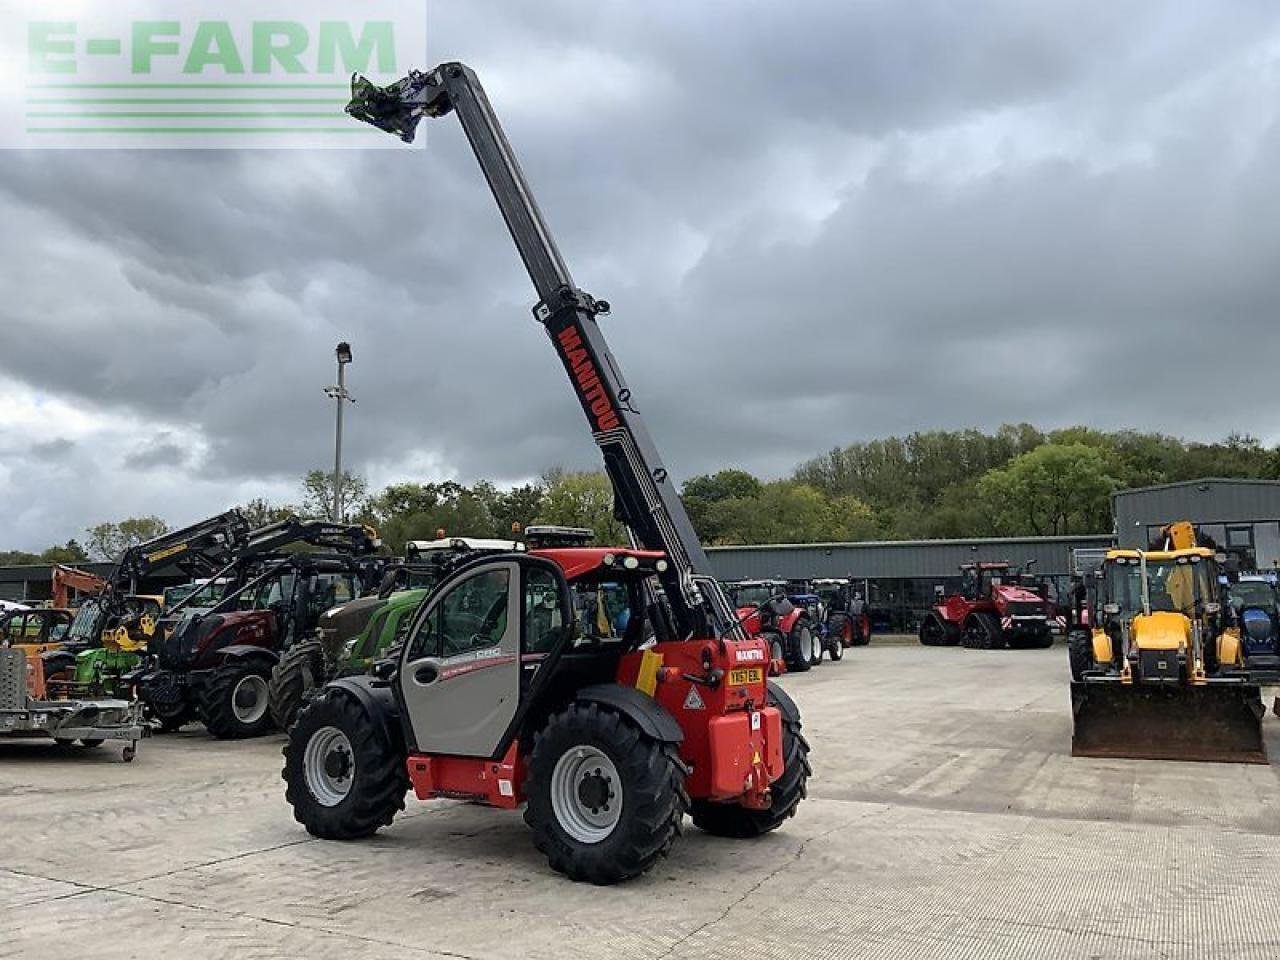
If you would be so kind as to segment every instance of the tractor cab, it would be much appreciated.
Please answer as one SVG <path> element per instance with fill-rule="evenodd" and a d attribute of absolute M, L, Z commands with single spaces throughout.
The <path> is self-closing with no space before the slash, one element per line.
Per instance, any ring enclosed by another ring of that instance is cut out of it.
<path fill-rule="evenodd" d="M 1245 668 L 1251 677 L 1268 682 L 1280 681 L 1280 599 L 1277 595 L 1277 589 L 1269 577 L 1260 575 L 1245 575 L 1228 587 L 1228 602 L 1233 616 L 1238 626 Z"/>

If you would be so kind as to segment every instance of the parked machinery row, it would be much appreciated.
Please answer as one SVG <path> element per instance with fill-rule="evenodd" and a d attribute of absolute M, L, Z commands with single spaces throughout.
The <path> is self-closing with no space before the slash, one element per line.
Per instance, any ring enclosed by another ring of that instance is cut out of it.
<path fill-rule="evenodd" d="M 725 586 L 740 618 L 750 633 L 762 637 L 769 644 L 771 664 L 792 672 L 804 672 L 820 664 L 825 656 L 833 662 L 842 660 L 846 648 L 868 644 L 870 640 L 870 621 L 865 602 L 847 578 L 830 578 L 811 580 L 744 580 L 729 582 Z"/>

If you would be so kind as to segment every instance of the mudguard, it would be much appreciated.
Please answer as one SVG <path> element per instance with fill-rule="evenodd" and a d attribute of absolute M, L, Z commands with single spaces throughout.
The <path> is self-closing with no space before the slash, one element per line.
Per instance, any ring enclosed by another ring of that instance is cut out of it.
<path fill-rule="evenodd" d="M 683 732 L 674 717 L 654 699 L 634 688 L 615 684 L 600 684 L 584 687 L 575 694 L 575 700 L 596 703 L 616 709 L 632 720 L 649 736 L 662 742 L 677 744 L 683 742 Z"/>
<path fill-rule="evenodd" d="M 801 718 L 799 708 L 787 692 L 779 685 L 770 682 L 768 686 L 768 693 L 770 702 L 778 707 L 785 721 L 798 724 L 801 722 Z"/>
<path fill-rule="evenodd" d="M 233 644 L 215 651 L 220 661 L 233 660 L 241 660 L 253 657 L 259 657 L 270 660 L 273 664 L 279 661 L 279 652 L 259 646 L 244 644 Z"/>
<path fill-rule="evenodd" d="M 389 744 L 402 752 L 406 752 L 405 732 L 399 720 L 400 716 L 399 706 L 391 686 L 369 675 L 357 675 L 336 679 L 326 684 L 326 689 L 340 689 L 357 700 L 370 716 L 375 719 L 386 737 Z"/>

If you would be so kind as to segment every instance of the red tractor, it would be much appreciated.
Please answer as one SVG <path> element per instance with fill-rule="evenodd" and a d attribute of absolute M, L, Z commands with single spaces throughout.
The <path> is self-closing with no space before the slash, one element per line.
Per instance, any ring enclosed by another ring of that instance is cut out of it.
<path fill-rule="evenodd" d="M 399 650 L 364 675 L 333 680 L 297 717 L 285 749 L 286 797 L 296 817 L 312 835 L 338 841 L 366 837 L 392 822 L 410 786 L 419 798 L 450 797 L 510 810 L 525 804 L 524 818 L 551 867 L 573 879 L 605 884 L 640 875 L 665 855 L 680 833 L 686 812 L 706 832 L 733 838 L 755 837 L 781 826 L 803 799 L 810 770 L 797 705 L 768 679 L 769 645 L 744 632 L 708 561 L 678 496 L 596 320 L 609 307 L 575 287 L 479 81 L 462 63 L 448 63 L 381 89 L 357 76 L 348 113 L 411 142 L 420 119 L 454 114 L 461 123 L 540 298 L 534 310 L 569 377 L 612 482 L 616 516 L 626 524 L 633 546 L 610 548 L 556 546 L 483 556 L 450 572 L 421 602 Z M 616 616 L 579 615 L 609 600 L 627 604 Z"/>
<path fill-rule="evenodd" d="M 728 584 L 728 591 L 740 621 L 750 635 L 758 636 L 769 645 L 771 665 L 792 672 L 804 672 L 821 661 L 822 641 L 807 608 L 788 599 L 787 582 L 779 580 L 745 580 Z"/>
<path fill-rule="evenodd" d="M 1026 575 L 1013 571 L 1008 562 L 979 562 L 961 565 L 963 583 L 961 592 L 939 597 L 939 601 L 925 617 L 919 629 L 920 643 L 932 646 L 962 645 L 971 649 L 1024 648 L 1047 648 L 1053 644 L 1049 602 L 1039 593 L 1022 584 Z"/>

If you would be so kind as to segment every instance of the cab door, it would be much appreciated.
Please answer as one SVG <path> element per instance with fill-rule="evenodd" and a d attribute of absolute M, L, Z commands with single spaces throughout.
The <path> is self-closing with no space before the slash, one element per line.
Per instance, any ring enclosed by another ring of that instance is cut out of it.
<path fill-rule="evenodd" d="M 492 756 L 515 717 L 520 698 L 520 654 L 522 614 L 520 564 L 516 558 L 504 558 L 468 568 L 418 610 L 403 653 L 397 681 L 418 749 L 427 753 L 477 757 Z"/>

